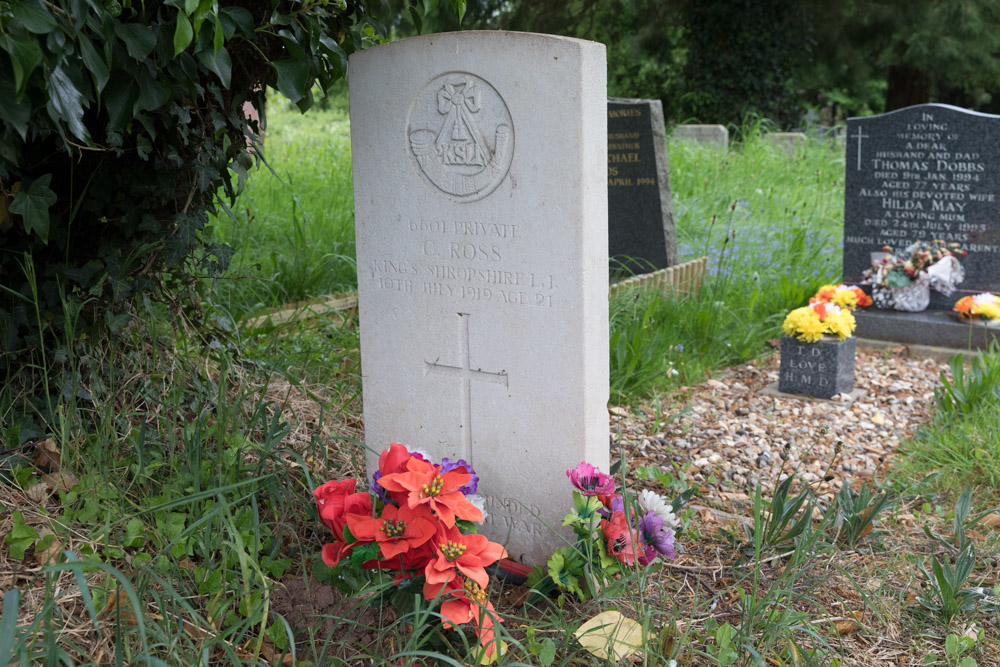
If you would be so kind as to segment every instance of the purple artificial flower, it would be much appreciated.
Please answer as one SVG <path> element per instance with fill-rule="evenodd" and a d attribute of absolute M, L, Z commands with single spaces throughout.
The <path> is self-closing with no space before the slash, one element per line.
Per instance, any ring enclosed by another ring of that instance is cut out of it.
<path fill-rule="evenodd" d="M 392 501 L 388 491 L 377 482 L 381 478 L 382 474 L 381 470 L 376 470 L 372 477 L 372 481 L 369 487 L 369 492 L 376 496 L 376 498 L 386 504 L 388 504 Z"/>
<path fill-rule="evenodd" d="M 612 477 L 601 472 L 597 468 L 586 462 L 582 462 L 572 469 L 568 469 L 566 473 L 574 487 L 582 492 L 584 496 L 611 495 L 615 490 L 615 483 Z"/>
<path fill-rule="evenodd" d="M 456 461 L 452 461 L 447 457 L 442 459 L 439 473 L 443 474 L 459 467 L 464 467 L 471 476 L 470 481 L 465 485 L 458 489 L 465 495 L 474 495 L 477 491 L 479 478 L 471 465 L 463 459 L 459 459 Z"/>
<path fill-rule="evenodd" d="M 674 531 L 664 527 L 664 521 L 654 512 L 650 511 L 640 520 L 639 525 L 640 532 L 647 556 L 652 555 L 648 560 L 652 560 L 658 554 L 671 559 L 675 559 L 677 555 L 674 545 Z"/>

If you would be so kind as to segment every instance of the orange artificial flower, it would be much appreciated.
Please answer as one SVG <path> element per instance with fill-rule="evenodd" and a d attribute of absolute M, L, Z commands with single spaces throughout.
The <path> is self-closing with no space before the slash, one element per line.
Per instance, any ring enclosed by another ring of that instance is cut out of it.
<path fill-rule="evenodd" d="M 384 507 L 381 518 L 353 514 L 347 515 L 347 524 L 352 536 L 360 542 L 378 542 L 383 559 L 391 559 L 422 545 L 435 535 L 436 527 L 429 510 L 422 506 L 417 509 L 411 509 L 405 505 L 399 508 L 390 504 Z"/>
<path fill-rule="evenodd" d="M 483 588 L 488 587 L 489 577 L 484 568 L 507 556 L 505 549 L 499 544 L 491 542 L 484 536 L 477 534 L 462 534 L 457 528 L 453 527 L 438 532 L 435 544 L 435 558 L 428 562 L 425 569 L 425 578 L 429 584 L 444 584 L 457 579 L 460 573 Z"/>
<path fill-rule="evenodd" d="M 427 505 L 448 528 L 454 527 L 456 518 L 471 521 L 483 521 L 482 512 L 466 499 L 460 489 L 468 483 L 472 476 L 462 467 L 441 474 L 441 465 L 435 465 L 421 459 L 411 457 L 406 462 L 406 471 L 383 475 L 377 482 L 390 493 L 406 493 L 406 504 L 412 509 L 420 505 Z M 402 504 L 402 498 L 398 501 Z"/>
<path fill-rule="evenodd" d="M 428 582 L 423 586 L 425 599 L 432 600 L 439 596 L 444 600 L 441 606 L 441 614 L 444 618 L 442 624 L 447 629 L 471 622 L 475 625 L 477 636 L 481 645 L 486 648 L 486 657 L 492 656 L 496 649 L 494 623 L 503 620 L 496 612 L 485 591 L 476 582 L 468 580 L 462 581 L 457 578 L 445 584 L 432 584 Z"/>

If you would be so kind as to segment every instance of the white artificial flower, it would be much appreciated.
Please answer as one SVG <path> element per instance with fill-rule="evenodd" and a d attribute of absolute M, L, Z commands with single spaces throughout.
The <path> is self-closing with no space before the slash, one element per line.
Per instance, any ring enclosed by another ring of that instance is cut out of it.
<path fill-rule="evenodd" d="M 488 514 L 485 508 L 485 497 L 476 494 L 474 495 L 467 495 L 466 498 L 471 504 L 481 511 L 483 518 L 483 522 L 487 518 Z"/>
<path fill-rule="evenodd" d="M 992 302 L 996 299 L 992 293 L 981 293 L 973 297 L 973 301 L 978 305 L 981 305 Z"/>
<path fill-rule="evenodd" d="M 649 490 L 642 490 L 638 498 L 639 505 L 646 513 L 651 512 L 655 513 L 663 522 L 664 528 L 674 530 L 679 526 L 679 522 L 677 518 L 671 510 L 671 506 L 664 497 Z"/>

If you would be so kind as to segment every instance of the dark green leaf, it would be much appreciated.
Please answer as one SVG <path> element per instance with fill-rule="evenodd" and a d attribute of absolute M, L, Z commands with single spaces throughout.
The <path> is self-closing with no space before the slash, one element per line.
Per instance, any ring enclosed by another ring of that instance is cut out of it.
<path fill-rule="evenodd" d="M 276 86 L 282 94 L 294 103 L 302 99 L 306 95 L 309 78 L 309 69 L 307 63 L 301 60 L 286 59 L 270 63 L 277 76 Z"/>
<path fill-rule="evenodd" d="M 225 88 L 229 87 L 231 76 L 232 61 L 227 50 L 223 47 L 213 54 L 211 51 L 198 51 L 197 56 L 202 65 L 217 75 Z"/>
<path fill-rule="evenodd" d="M 29 76 L 42 59 L 42 50 L 34 40 L 10 35 L 0 35 L 0 45 L 10 56 L 15 78 L 16 95 L 20 95 Z"/>
<path fill-rule="evenodd" d="M 220 8 L 219 15 L 223 22 L 223 26 L 226 31 L 227 38 L 231 37 L 237 27 L 244 36 L 249 37 L 253 37 L 255 33 L 252 14 L 248 10 L 241 7 L 234 7 L 229 6 Z M 228 24 L 232 24 L 233 28 L 232 30 Z"/>
<path fill-rule="evenodd" d="M 13 16 L 30 32 L 41 34 L 46 34 L 54 30 L 58 26 L 55 18 L 47 8 L 42 0 L 14 0 L 10 5 L 10 10 Z"/>
<path fill-rule="evenodd" d="M 17 102 L 13 82 L 0 76 L 0 119 L 11 124 L 21 137 L 26 140 L 27 125 L 31 116 L 31 105 L 27 102 Z"/>
<path fill-rule="evenodd" d="M 421 15 L 416 6 L 410 6 L 409 11 L 410 15 L 416 29 L 418 35 L 422 33 L 422 19 Z"/>
<path fill-rule="evenodd" d="M 224 45 L 224 36 L 221 22 L 217 15 L 214 18 L 214 35 L 213 50 L 217 52 Z"/>
<path fill-rule="evenodd" d="M 82 97 L 80 91 L 75 87 L 67 74 L 62 70 L 61 66 L 56 66 L 49 78 L 49 87 L 50 105 L 63 121 L 67 123 L 73 135 L 86 143 L 90 144 L 90 136 L 86 127 L 83 123 L 83 116 Z"/>
<path fill-rule="evenodd" d="M 189 46 L 193 40 L 194 34 L 193 28 L 187 15 L 182 11 L 178 13 L 173 39 L 174 55 L 175 57 Z"/>
<path fill-rule="evenodd" d="M 144 110 L 152 110 L 159 109 L 170 101 L 173 96 L 173 90 L 169 83 L 155 79 L 147 73 L 143 71 L 139 78 L 139 95 L 133 110 L 133 114 L 138 114 Z"/>
<path fill-rule="evenodd" d="M 132 119 L 132 111 L 137 94 L 134 79 L 118 69 L 112 76 L 104 95 L 104 101 L 108 111 L 110 128 L 121 129 Z"/>
<path fill-rule="evenodd" d="M 463 19 L 466 12 L 466 0 L 451 0 L 452 7 L 458 16 L 458 21 L 460 25 Z"/>
<path fill-rule="evenodd" d="M 126 24 L 119 24 L 115 31 L 116 35 L 125 42 L 129 55 L 138 60 L 143 60 L 151 53 L 156 46 L 156 37 L 152 29 L 148 26 L 136 23 L 130 23 Z"/>
<path fill-rule="evenodd" d="M 184 0 L 184 12 L 187 14 L 193 14 L 197 8 L 199 3 L 198 0 Z"/>
<path fill-rule="evenodd" d="M 19 591 L 15 588 L 10 588 L 5 593 L 3 598 L 2 613 L 0 617 L 0 664 L 9 664 L 14 653 L 17 635 L 16 629 L 17 625 L 19 601 Z"/>
<path fill-rule="evenodd" d="M 49 225 L 49 209 L 57 200 L 57 196 L 49 187 L 52 178 L 52 174 L 46 174 L 31 182 L 27 187 L 22 187 L 9 207 L 10 211 L 22 217 L 26 233 L 34 231 L 44 243 L 48 243 Z"/>
<path fill-rule="evenodd" d="M 96 89 L 99 94 L 102 91 L 107 83 L 110 75 L 110 70 L 105 60 L 97 51 L 91 42 L 89 38 L 84 35 L 80 35 L 79 40 L 80 49 L 83 60 L 86 67 L 94 77 L 96 85 Z"/>

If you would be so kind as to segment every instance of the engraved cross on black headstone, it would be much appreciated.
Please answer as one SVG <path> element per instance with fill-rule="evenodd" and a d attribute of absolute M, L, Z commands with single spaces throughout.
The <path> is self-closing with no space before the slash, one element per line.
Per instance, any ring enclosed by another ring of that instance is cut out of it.
<path fill-rule="evenodd" d="M 852 138 L 856 138 L 858 143 L 857 146 L 857 170 L 862 170 L 862 138 L 869 138 L 869 135 L 863 133 L 861 126 L 857 125 L 857 134 L 849 137 Z"/>
<path fill-rule="evenodd" d="M 425 362 L 425 374 L 430 373 L 457 377 L 461 379 L 461 409 L 462 421 L 460 425 L 462 436 L 462 452 L 460 457 L 472 463 L 471 392 L 471 381 L 474 380 L 508 386 L 508 377 L 505 370 L 498 372 L 489 372 L 478 369 L 472 369 L 470 362 L 470 344 L 469 323 L 470 313 L 458 313 L 460 320 L 459 343 L 459 366 L 452 366 L 435 362 Z"/>

